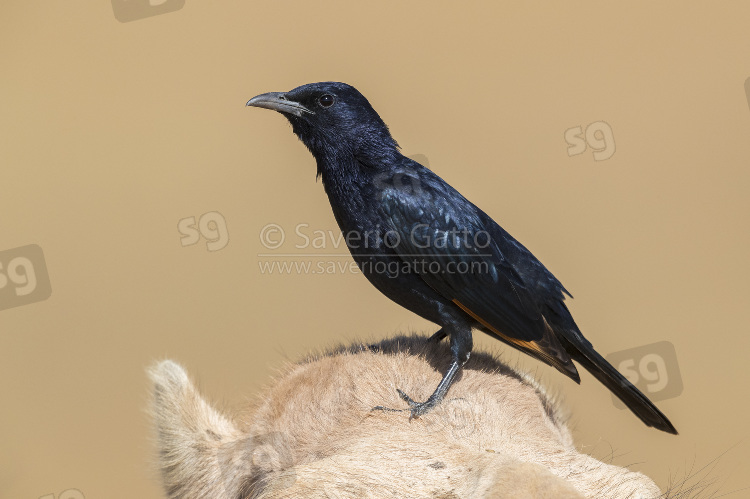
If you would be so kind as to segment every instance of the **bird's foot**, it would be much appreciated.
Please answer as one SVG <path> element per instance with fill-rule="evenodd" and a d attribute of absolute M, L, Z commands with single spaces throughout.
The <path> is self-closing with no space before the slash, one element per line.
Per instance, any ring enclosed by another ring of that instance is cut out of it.
<path fill-rule="evenodd" d="M 428 413 L 440 403 L 440 399 L 431 396 L 424 402 L 417 402 L 412 399 L 405 393 L 401 389 L 396 389 L 400 397 L 409 405 L 411 414 L 409 419 L 413 419 L 419 417 Z"/>
<path fill-rule="evenodd" d="M 416 402 L 400 389 L 396 389 L 401 399 L 405 401 L 409 405 L 409 409 L 394 409 L 381 406 L 377 406 L 372 409 L 372 411 L 377 410 L 391 412 L 403 412 L 410 411 L 410 420 L 414 419 L 426 414 L 440 403 L 439 399 L 431 397 L 424 402 Z"/>

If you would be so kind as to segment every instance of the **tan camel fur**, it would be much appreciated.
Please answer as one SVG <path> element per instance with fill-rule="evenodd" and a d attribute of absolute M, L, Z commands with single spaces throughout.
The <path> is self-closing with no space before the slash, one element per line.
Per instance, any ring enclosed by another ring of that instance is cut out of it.
<path fill-rule="evenodd" d="M 162 479 L 168 498 L 214 498 L 218 499 L 265 498 L 544 498 L 554 499 L 593 498 L 655 498 L 661 495 L 654 482 L 642 474 L 599 461 L 577 451 L 558 406 L 530 376 L 517 372 L 486 354 L 475 352 L 443 402 L 429 414 L 410 421 L 408 412 L 372 411 L 378 405 L 403 409 L 406 405 L 395 392 L 398 387 L 416 399 L 425 399 L 438 381 L 450 358 L 446 345 L 429 344 L 423 337 L 398 337 L 376 345 L 341 348 L 289 366 L 262 395 L 251 410 L 233 419 L 217 411 L 199 394 L 181 366 L 169 360 L 158 363 L 149 372 L 153 385 L 153 414 Z"/>

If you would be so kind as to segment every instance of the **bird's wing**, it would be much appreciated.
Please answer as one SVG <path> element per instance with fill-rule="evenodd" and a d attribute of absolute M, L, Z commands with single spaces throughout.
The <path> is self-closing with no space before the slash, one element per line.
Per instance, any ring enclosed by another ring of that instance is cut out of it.
<path fill-rule="evenodd" d="M 469 202 L 464 199 L 449 199 L 432 190 L 424 190 L 419 193 L 405 193 L 397 188 L 384 191 L 381 203 L 392 232 L 386 243 L 395 250 L 404 261 L 412 264 L 412 269 L 442 296 L 455 302 L 484 325 L 501 330 L 519 339 L 529 341 L 541 339 L 545 328 L 540 306 L 528 286 L 516 269 L 505 257 L 480 220 L 474 209 L 464 209 L 460 204 Z"/>
<path fill-rule="evenodd" d="M 544 316 L 547 290 L 539 287 L 534 262 L 556 282 L 554 278 L 529 252 L 508 235 L 508 239 L 498 240 L 505 232 L 471 203 L 455 191 L 442 192 L 447 184 L 441 184 L 436 187 L 422 185 L 419 190 L 387 189 L 382 191 L 381 206 L 391 229 L 390 237 L 385 241 L 425 282 L 446 299 L 450 300 L 495 336 L 548 363 L 575 379 L 577 375 L 570 359 Z M 505 246 L 510 254 L 516 251 L 510 260 L 502 250 Z M 517 243 L 517 251 L 508 244 Z M 525 262 L 530 257 L 533 262 Z"/>

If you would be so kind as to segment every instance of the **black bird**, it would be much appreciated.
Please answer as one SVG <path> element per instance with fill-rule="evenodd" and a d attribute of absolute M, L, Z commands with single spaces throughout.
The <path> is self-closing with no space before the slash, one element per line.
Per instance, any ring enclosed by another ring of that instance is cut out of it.
<path fill-rule="evenodd" d="M 399 390 L 414 418 L 426 413 L 441 401 L 471 353 L 473 327 L 552 366 L 578 383 L 580 379 L 573 360 L 577 361 L 626 404 L 646 425 L 677 435 L 675 428 L 650 400 L 595 351 L 591 343 L 584 338 L 564 302 L 566 294 L 572 297 L 554 275 L 528 250 L 487 215 L 429 169 L 401 154 L 386 125 L 364 96 L 350 85 L 333 81 L 302 85 L 288 92 L 265 93 L 248 100 L 247 105 L 279 111 L 290 121 L 294 132 L 317 160 L 317 175 L 321 177 L 335 217 L 355 261 L 371 283 L 393 301 L 441 327 L 431 340 L 437 342 L 448 336 L 453 360 L 433 394 L 424 402 L 416 402 Z"/>

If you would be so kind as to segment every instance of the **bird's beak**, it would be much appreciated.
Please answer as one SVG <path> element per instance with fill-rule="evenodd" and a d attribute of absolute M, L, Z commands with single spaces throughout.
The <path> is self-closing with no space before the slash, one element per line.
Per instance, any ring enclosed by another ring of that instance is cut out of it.
<path fill-rule="evenodd" d="M 288 99 L 284 93 L 280 92 L 269 92 L 254 97 L 247 102 L 245 106 L 250 106 L 269 109 L 284 113 L 292 114 L 299 117 L 304 113 L 315 114 L 314 112 L 308 109 L 298 102 Z"/>

